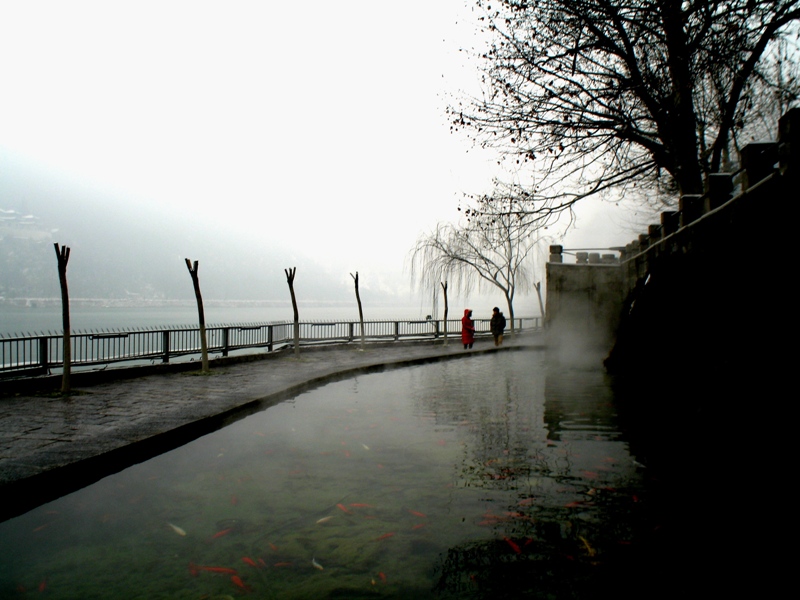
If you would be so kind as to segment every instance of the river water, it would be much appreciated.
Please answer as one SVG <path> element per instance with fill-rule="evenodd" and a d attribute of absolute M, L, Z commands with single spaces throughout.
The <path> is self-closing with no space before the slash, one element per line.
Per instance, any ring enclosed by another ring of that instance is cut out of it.
<path fill-rule="evenodd" d="M 196 303 L 185 303 L 179 306 L 132 307 L 128 306 L 72 306 L 70 313 L 71 327 L 74 331 L 141 328 L 155 328 L 167 326 L 196 326 L 198 319 Z M 60 306 L 52 305 L 37 307 L 30 307 L 0 304 L 0 334 L 58 332 L 62 330 L 62 316 Z M 206 324 L 211 325 L 276 322 L 292 322 L 293 312 L 290 303 L 283 306 L 251 306 L 221 305 L 210 303 L 204 309 Z M 327 320 L 359 320 L 357 307 L 354 301 L 351 305 L 303 305 L 299 307 L 300 317 L 304 321 Z M 395 306 L 378 306 L 365 309 L 365 320 L 423 319 L 432 311 L 417 307 Z M 461 317 L 451 313 L 450 318 Z M 486 318 L 492 316 L 487 312 Z"/>
<path fill-rule="evenodd" d="M 135 466 L 0 525 L 0 597 L 221 599 L 250 596 L 260 598 L 557 598 L 654 597 L 663 584 L 652 552 L 661 525 L 647 468 L 633 452 L 618 417 L 612 388 L 600 369 L 574 369 L 548 364 L 544 351 L 517 351 L 480 355 L 366 375 L 331 383 L 248 417 L 178 449 Z"/>

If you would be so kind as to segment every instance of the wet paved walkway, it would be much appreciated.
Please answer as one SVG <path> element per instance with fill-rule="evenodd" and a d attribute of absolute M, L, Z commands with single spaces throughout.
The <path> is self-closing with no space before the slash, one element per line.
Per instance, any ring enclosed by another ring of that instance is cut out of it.
<path fill-rule="evenodd" d="M 89 484 L 109 474 L 183 444 L 238 419 L 324 383 L 359 373 L 496 351 L 491 339 L 482 338 L 467 352 L 456 339 L 446 346 L 430 343 L 399 342 L 392 344 L 368 345 L 362 352 L 357 344 L 322 348 L 304 348 L 298 358 L 291 351 L 268 356 L 263 360 L 213 367 L 210 375 L 202 376 L 197 371 L 168 373 L 124 379 L 76 388 L 76 393 L 69 397 L 21 396 L 0 398 L 0 520 L 18 514 L 49 500 Z M 501 351 L 524 347 L 543 347 L 543 336 L 533 333 L 515 339 L 507 336 Z"/>

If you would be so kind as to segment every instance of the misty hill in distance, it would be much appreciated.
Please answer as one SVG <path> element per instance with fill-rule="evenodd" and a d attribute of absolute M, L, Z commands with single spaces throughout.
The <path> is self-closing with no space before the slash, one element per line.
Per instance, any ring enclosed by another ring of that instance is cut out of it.
<path fill-rule="evenodd" d="M 161 213 L 137 206 L 136 200 L 103 197 L 102 192 L 47 174 L 17 169 L 4 172 L 0 187 L 0 298 L 60 298 L 54 241 L 72 248 L 67 271 L 71 298 L 90 298 L 152 302 L 194 299 L 192 284 L 184 259 L 199 260 L 199 274 L 204 300 L 286 302 L 289 297 L 284 268 L 296 266 L 298 275 L 295 285 L 299 300 L 317 302 L 344 302 L 353 300 L 353 290 L 346 273 L 329 273 L 311 257 L 278 246 L 270 242 L 269 230 L 288 223 L 264 223 L 264 236 L 243 235 L 233 229 L 214 227 L 214 215 L 186 215 L 178 218 L 165 211 Z M 224 220 L 230 224 L 231 214 Z"/>

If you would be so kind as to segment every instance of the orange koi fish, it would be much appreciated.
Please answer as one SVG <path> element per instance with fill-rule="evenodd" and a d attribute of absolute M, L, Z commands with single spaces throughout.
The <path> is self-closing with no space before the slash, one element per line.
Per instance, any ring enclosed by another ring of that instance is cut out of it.
<path fill-rule="evenodd" d="M 515 553 L 520 554 L 522 553 L 521 549 L 518 544 L 517 545 L 514 541 L 507 537 L 503 538 L 514 551 Z"/>
<path fill-rule="evenodd" d="M 525 514 L 518 512 L 507 511 L 505 514 L 507 517 L 514 518 L 526 519 L 528 517 Z"/>
<path fill-rule="evenodd" d="M 364 503 L 351 503 L 350 505 L 351 507 L 360 508 L 374 508 L 374 506 L 370 504 Z"/>
<path fill-rule="evenodd" d="M 426 524 L 425 523 L 422 523 L 412 526 L 412 530 L 417 530 L 422 528 L 426 526 Z"/>
<path fill-rule="evenodd" d="M 339 503 L 336 506 L 345 513 L 352 514 L 352 512 L 346 508 L 343 504 Z"/>
<path fill-rule="evenodd" d="M 279 562 L 274 564 L 273 566 L 276 567 L 287 567 L 292 566 L 293 563 L 291 562 L 285 561 L 283 562 Z"/>
<path fill-rule="evenodd" d="M 244 563 L 256 568 L 258 568 L 258 566 L 256 562 L 252 559 L 246 556 L 241 559 Z"/>
<path fill-rule="evenodd" d="M 409 510 L 408 512 L 413 515 L 419 517 L 423 518 L 427 518 L 427 515 L 421 512 L 413 510 Z"/>
<path fill-rule="evenodd" d="M 395 533 L 393 532 L 388 532 L 376 538 L 375 537 L 375 541 L 379 541 L 390 538 L 391 537 L 395 535 Z"/>
<path fill-rule="evenodd" d="M 379 572 L 378 575 L 382 582 L 386 583 L 387 581 L 387 577 L 383 572 Z"/>
<path fill-rule="evenodd" d="M 225 567 L 207 566 L 195 565 L 190 562 L 190 569 L 199 570 L 215 573 L 222 574 L 229 574 L 234 575 L 238 572 L 234 569 Z"/>
<path fill-rule="evenodd" d="M 220 531 L 216 533 L 212 536 L 212 539 L 216 539 L 224 536 L 228 534 L 232 531 L 232 528 L 228 528 Z"/>
<path fill-rule="evenodd" d="M 237 586 L 246 591 L 251 591 L 251 590 L 250 586 L 246 585 L 241 578 L 237 575 L 233 575 L 231 578 L 232 583 Z"/>
<path fill-rule="evenodd" d="M 583 544 L 585 548 L 588 555 L 590 556 L 594 556 L 596 555 L 596 551 L 583 536 L 578 536 L 579 539 Z"/>
<path fill-rule="evenodd" d="M 45 591 L 47 587 L 47 583 L 45 579 L 43 579 L 40 583 L 38 587 L 38 590 L 40 593 Z"/>
<path fill-rule="evenodd" d="M 268 544 L 271 550 L 277 552 L 278 550 L 278 546 L 271 542 Z"/>

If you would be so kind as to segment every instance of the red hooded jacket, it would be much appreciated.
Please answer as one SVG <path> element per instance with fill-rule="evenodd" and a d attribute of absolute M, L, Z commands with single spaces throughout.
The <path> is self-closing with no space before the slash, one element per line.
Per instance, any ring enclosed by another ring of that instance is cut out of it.
<path fill-rule="evenodd" d="M 463 318 L 462 319 L 462 331 L 461 335 L 463 344 L 470 344 L 474 343 L 474 334 L 475 330 L 474 326 L 474 322 L 471 318 L 471 309 L 465 309 Z"/>

